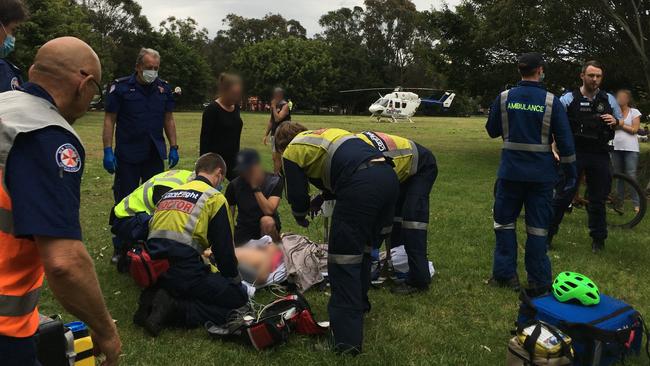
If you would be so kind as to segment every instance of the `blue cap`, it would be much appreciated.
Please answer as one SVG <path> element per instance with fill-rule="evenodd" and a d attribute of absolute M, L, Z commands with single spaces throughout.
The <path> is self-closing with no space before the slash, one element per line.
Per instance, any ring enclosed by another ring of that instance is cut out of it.
<path fill-rule="evenodd" d="M 258 152 L 254 149 L 247 148 L 240 151 L 237 156 L 237 164 L 234 170 L 237 174 L 242 174 L 249 170 L 251 167 L 260 163 L 260 156 Z"/>

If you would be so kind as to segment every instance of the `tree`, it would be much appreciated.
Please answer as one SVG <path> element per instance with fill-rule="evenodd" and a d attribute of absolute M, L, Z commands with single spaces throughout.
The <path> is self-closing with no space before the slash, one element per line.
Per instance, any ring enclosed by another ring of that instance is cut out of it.
<path fill-rule="evenodd" d="M 335 76 L 335 71 L 330 54 L 322 51 L 327 47 L 322 41 L 291 37 L 283 39 L 276 38 L 252 44 L 242 48 L 235 53 L 232 67 L 243 76 L 246 83 L 246 87 L 250 95 L 268 96 L 273 86 L 280 85 L 286 89 L 288 95 L 300 104 L 318 107 L 326 94 Z"/>

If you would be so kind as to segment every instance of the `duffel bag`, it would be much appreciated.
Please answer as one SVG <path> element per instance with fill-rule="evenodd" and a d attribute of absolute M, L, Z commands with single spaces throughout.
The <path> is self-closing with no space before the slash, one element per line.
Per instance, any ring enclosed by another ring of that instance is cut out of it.
<path fill-rule="evenodd" d="M 169 262 L 165 259 L 153 260 L 144 246 L 135 246 L 126 253 L 129 272 L 136 284 L 142 288 L 147 288 L 155 284 L 160 276 L 169 269 Z"/>
<path fill-rule="evenodd" d="M 642 346 L 644 333 L 646 336 L 645 350 L 649 357 L 648 348 L 647 331 L 641 314 L 632 307 L 624 302 L 605 295 L 600 294 L 600 301 L 597 305 L 586 306 L 576 303 L 558 301 L 552 294 L 530 299 L 522 291 L 520 311 L 518 322 L 519 327 L 541 321 L 553 325 L 572 338 L 575 353 L 574 366 L 607 366 L 623 361 L 628 355 L 639 355 Z"/>
<path fill-rule="evenodd" d="M 544 322 L 538 322 L 529 326 L 517 329 L 514 333 L 516 335 L 509 341 L 506 359 L 506 366 L 568 366 L 573 365 L 573 350 L 571 345 L 572 339 L 564 334 L 558 329 Z"/>

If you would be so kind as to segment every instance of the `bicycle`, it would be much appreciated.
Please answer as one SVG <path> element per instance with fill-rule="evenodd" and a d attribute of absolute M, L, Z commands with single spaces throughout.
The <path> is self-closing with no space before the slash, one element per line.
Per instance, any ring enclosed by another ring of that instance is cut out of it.
<path fill-rule="evenodd" d="M 606 209 L 608 226 L 618 228 L 631 229 L 640 223 L 644 217 L 647 210 L 647 202 L 646 193 L 634 179 L 626 175 L 615 172 L 612 176 L 611 190 L 606 199 Z M 567 209 L 567 213 L 573 212 L 573 209 L 585 209 L 589 203 L 588 195 L 588 191 L 581 176 L 578 191 L 571 205 Z M 637 208 L 634 202 L 635 193 L 639 200 Z M 493 192 L 495 198 L 497 185 L 495 181 Z"/>

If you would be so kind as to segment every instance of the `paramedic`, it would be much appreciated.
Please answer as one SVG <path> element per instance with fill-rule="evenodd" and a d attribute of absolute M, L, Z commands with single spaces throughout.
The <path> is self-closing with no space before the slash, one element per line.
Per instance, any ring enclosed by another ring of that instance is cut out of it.
<path fill-rule="evenodd" d="M 121 343 L 114 322 L 106 307 L 91 258 L 83 243 L 79 218 L 80 200 L 80 188 L 85 156 L 83 147 L 71 124 L 85 113 L 92 99 L 100 92 L 101 66 L 98 57 L 91 47 L 77 38 L 65 37 L 52 40 L 40 47 L 29 71 L 30 82 L 22 85 L 20 90 L 0 93 L 0 180 L 0 248 L 0 363 L 4 366 L 38 366 L 35 334 L 39 325 L 39 312 L 37 306 L 45 274 L 52 294 L 71 314 L 90 326 L 95 347 L 106 355 L 105 365 L 118 365 Z"/>
<path fill-rule="evenodd" d="M 392 247 L 404 245 L 408 257 L 409 271 L 406 281 L 402 284 L 392 289 L 394 293 L 404 295 L 427 290 L 431 281 L 431 276 L 427 254 L 427 229 L 429 221 L 429 197 L 438 173 L 435 157 L 430 150 L 410 140 L 397 136 L 376 132 L 366 131 L 357 135 L 363 140 L 375 147 L 393 162 L 395 171 L 400 182 L 400 193 L 395 213 L 394 224 L 390 241 Z"/>
<path fill-rule="evenodd" d="M 489 137 L 502 137 L 503 141 L 501 160 L 498 175 L 494 208 L 494 230 L 496 238 L 492 278 L 487 283 L 491 285 L 508 287 L 519 292 L 519 282 L 517 274 L 517 253 L 516 222 L 523 204 L 526 213 L 525 217 L 527 236 L 525 255 L 525 262 L 531 294 L 550 290 L 552 271 L 546 248 L 548 231 L 552 214 L 552 195 L 558 176 L 551 144 L 554 140 L 560 152 L 560 165 L 566 177 L 562 192 L 570 190 L 575 186 L 576 176 L 574 143 L 566 113 L 558 98 L 546 90 L 542 82 L 546 65 L 541 53 L 526 53 L 519 57 L 518 66 L 522 79 L 517 86 L 501 93 L 492 105 L 486 127 Z"/>
<path fill-rule="evenodd" d="M 22 74 L 20 69 L 5 58 L 14 50 L 15 44 L 15 32 L 18 26 L 28 18 L 28 12 L 26 6 L 22 0 L 0 0 L 0 92 L 12 90 L 16 90 L 19 85 L 22 84 Z"/>
<path fill-rule="evenodd" d="M 150 224 L 150 231 L 147 244 L 152 259 L 167 259 L 171 265 L 159 280 L 160 288 L 151 288 L 143 292 L 140 299 L 140 306 L 134 318 L 135 323 L 142 326 L 153 336 L 157 336 L 163 328 L 170 326 L 193 327 L 203 326 L 209 320 L 219 325 L 225 323 L 230 312 L 247 304 L 247 293 L 241 283 L 233 241 L 232 222 L 226 198 L 216 189 L 225 179 L 226 166 L 222 157 L 212 152 L 199 157 L 195 167 L 196 179 L 166 193 L 158 203 Z M 210 247 L 214 260 L 213 266 L 203 262 L 201 255 Z"/>
<path fill-rule="evenodd" d="M 306 227 L 310 224 L 306 217 L 310 207 L 309 186 L 310 182 L 330 196 L 335 194 L 337 202 L 333 213 L 328 250 L 328 272 L 332 291 L 328 307 L 335 352 L 357 355 L 362 351 L 364 312 L 371 310 L 367 294 L 370 283 L 370 252 L 382 234 L 389 236 L 399 191 L 399 182 L 393 169 L 379 151 L 348 131 L 333 128 L 310 131 L 298 123 L 286 122 L 279 127 L 275 135 L 276 148 L 281 154 L 287 190 L 287 199 L 290 204 L 294 218 L 299 225 Z"/>

